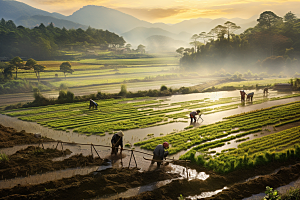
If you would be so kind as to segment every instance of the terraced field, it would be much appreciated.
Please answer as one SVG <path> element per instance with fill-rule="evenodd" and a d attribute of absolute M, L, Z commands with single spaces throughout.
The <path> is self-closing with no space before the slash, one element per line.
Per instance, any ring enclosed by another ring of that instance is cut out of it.
<path fill-rule="evenodd" d="M 188 159 L 221 173 L 225 173 L 242 168 L 249 168 L 257 165 L 261 165 L 275 161 L 283 161 L 297 157 L 300 158 L 300 126 L 295 127 L 262 137 L 241 143 L 238 148 L 224 149 L 221 153 L 217 153 L 212 156 L 211 153 L 215 153 L 215 151 L 208 152 L 208 150 L 223 146 L 228 142 L 241 142 L 250 138 L 245 136 L 252 134 L 261 134 L 264 126 L 271 125 L 275 129 L 286 124 L 300 121 L 300 101 L 287 104 L 275 106 L 268 108 L 249 112 L 225 118 L 227 120 L 204 126 L 198 128 L 144 141 L 135 143 L 145 149 L 153 150 L 156 145 L 168 140 L 171 145 L 169 152 L 172 154 L 189 149 L 185 154 L 180 157 L 182 159 Z M 271 131 L 266 128 L 265 131 Z"/>

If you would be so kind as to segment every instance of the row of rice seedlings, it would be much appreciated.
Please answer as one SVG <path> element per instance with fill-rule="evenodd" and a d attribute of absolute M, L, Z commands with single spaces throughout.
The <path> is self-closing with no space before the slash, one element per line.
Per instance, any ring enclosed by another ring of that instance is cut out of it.
<path fill-rule="evenodd" d="M 297 117 L 297 118 L 290 120 L 278 123 L 279 124 L 277 124 L 273 126 L 277 127 L 287 124 L 296 122 L 300 121 L 300 117 Z"/>
<path fill-rule="evenodd" d="M 218 157 L 214 157 L 202 155 L 195 157 L 195 151 L 192 151 L 185 155 L 180 157 L 180 159 L 189 159 L 201 165 L 203 165 L 220 173 L 226 173 L 232 171 L 236 169 L 245 168 L 250 168 L 254 166 L 276 161 L 284 161 L 288 159 L 296 159 L 294 158 L 300 159 L 300 146 L 297 146 L 299 143 L 299 141 L 293 141 L 294 145 L 296 143 L 298 144 L 294 147 L 296 148 L 291 148 L 292 143 L 289 144 L 285 147 L 290 147 L 289 149 L 286 149 L 280 152 L 275 152 L 276 148 L 270 148 L 266 150 L 254 152 L 246 152 L 240 149 L 231 149 L 222 151 L 222 153 L 217 153 Z M 299 126 L 298 131 L 299 133 Z"/>
<path fill-rule="evenodd" d="M 186 149 L 198 144 L 212 140 L 216 138 L 215 136 L 217 135 L 221 137 L 227 136 L 229 134 L 220 133 L 222 129 L 224 131 L 229 131 L 235 128 L 239 128 L 239 130 L 250 130 L 260 128 L 265 125 L 277 123 L 279 120 L 282 115 L 278 114 L 272 116 L 272 112 L 267 114 L 269 116 L 262 116 L 258 118 L 260 119 L 255 119 L 255 115 L 260 116 L 256 113 L 272 110 L 270 107 L 269 109 L 259 110 L 252 112 L 246 113 L 242 115 L 234 117 L 232 121 L 229 117 L 229 121 L 216 123 L 213 125 L 202 126 L 188 131 L 183 131 L 175 134 L 171 136 L 166 136 L 162 137 L 154 138 L 150 140 L 135 143 L 135 145 L 139 145 L 143 148 L 151 150 L 158 144 L 164 141 L 170 142 L 171 146 L 169 153 L 176 153 L 184 149 Z M 288 104 L 284 106 L 283 105 L 281 110 L 277 111 L 283 113 L 284 109 L 290 110 L 290 104 Z M 298 101 L 298 104 L 294 104 L 292 109 L 296 109 L 300 105 Z M 244 119 L 248 119 L 248 115 L 251 116 L 248 121 Z M 273 119 L 269 119 L 271 116 Z M 277 107 L 275 105 L 275 110 Z M 279 119 L 275 119 L 277 117 Z"/>
<path fill-rule="evenodd" d="M 249 137 L 245 138 L 242 138 L 235 141 L 236 143 L 244 141 L 249 139 Z"/>
<path fill-rule="evenodd" d="M 147 125 L 157 123 L 163 121 L 164 118 L 162 117 L 153 117 L 151 118 L 135 120 L 130 120 L 116 121 L 108 123 L 94 124 L 96 125 L 80 126 L 79 128 L 75 128 L 74 131 L 75 132 L 90 133 L 102 133 L 107 132 L 113 130 L 127 130 L 131 129 L 140 128 L 147 126 Z"/>
<path fill-rule="evenodd" d="M 205 143 L 192 148 L 190 151 L 183 155 L 181 156 L 184 157 L 187 155 L 185 154 L 190 154 L 191 152 L 202 151 L 206 151 L 206 150 L 225 145 L 225 141 L 226 142 L 233 140 L 237 138 L 243 137 L 243 136 L 258 132 L 262 130 L 261 128 L 257 129 L 256 129 L 249 131 L 237 134 L 238 135 L 232 135 L 228 137 L 218 140 L 213 141 L 211 142 L 207 142 Z M 231 134 L 233 132 L 231 131 L 227 133 L 222 134 L 224 135 L 222 136 L 227 136 Z"/>
<path fill-rule="evenodd" d="M 283 162 L 288 160 L 295 159 L 299 160 L 300 158 L 300 146 L 296 145 L 294 146 L 296 147 L 292 148 L 286 149 L 280 152 L 270 151 L 265 151 L 256 153 L 250 156 L 246 153 L 242 155 L 238 156 L 234 156 L 230 157 L 223 161 L 219 160 L 216 157 L 214 160 L 211 156 L 209 160 L 205 159 L 205 157 L 201 155 L 196 158 L 192 159 L 196 162 L 219 173 L 223 173 L 222 174 L 230 172 L 239 169 L 250 169 L 256 166 L 263 165 L 273 162 Z"/>

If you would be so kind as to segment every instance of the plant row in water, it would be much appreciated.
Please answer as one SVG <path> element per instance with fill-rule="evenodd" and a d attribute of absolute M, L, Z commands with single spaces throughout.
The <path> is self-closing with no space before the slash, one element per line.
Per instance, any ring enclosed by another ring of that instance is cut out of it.
<path fill-rule="evenodd" d="M 253 111 L 232 117 L 228 117 L 228 120 L 224 121 L 218 122 L 214 124 L 203 126 L 189 130 L 183 131 L 166 136 L 153 138 L 148 140 L 135 143 L 135 145 L 141 146 L 141 148 L 152 150 L 159 144 L 163 143 L 164 141 L 168 141 L 170 145 L 169 153 L 172 154 L 176 153 L 182 150 L 186 150 L 196 145 L 200 145 L 219 138 L 227 137 L 231 134 L 241 132 L 235 136 L 231 136 L 232 139 L 236 139 L 239 134 L 243 134 L 242 131 L 246 131 L 246 136 L 248 131 L 252 132 L 254 130 L 256 132 L 266 125 L 275 124 L 292 116 L 297 116 L 300 111 L 300 102 L 293 102 L 293 103 L 276 106 L 266 109 Z M 225 139 L 221 142 L 232 140 L 230 139 Z M 296 121 L 299 118 L 295 118 Z"/>
<path fill-rule="evenodd" d="M 225 150 L 215 156 L 211 156 L 204 154 L 195 157 L 196 151 L 192 150 L 180 157 L 180 159 L 188 159 L 199 164 L 211 169 L 219 173 L 227 173 L 234 170 L 239 169 L 245 169 L 253 167 L 259 165 L 263 165 L 271 162 L 280 161 L 278 162 L 285 161 L 291 159 L 300 159 L 300 145 L 299 147 L 300 139 L 300 126 L 293 128 L 259 138 L 244 142 L 239 145 L 237 149 L 231 149 Z"/>

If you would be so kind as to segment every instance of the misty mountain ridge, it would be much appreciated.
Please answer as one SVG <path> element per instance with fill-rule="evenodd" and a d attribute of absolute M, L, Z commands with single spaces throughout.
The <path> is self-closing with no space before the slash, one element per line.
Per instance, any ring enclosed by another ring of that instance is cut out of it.
<path fill-rule="evenodd" d="M 181 40 L 185 41 L 192 36 L 190 33 L 184 32 L 179 33 L 181 34 L 176 34 L 165 30 L 160 28 L 152 28 L 139 27 L 132 29 L 133 30 L 121 34 L 127 42 L 133 45 L 137 45 L 142 44 L 145 40 L 147 38 L 154 35 L 158 35 L 163 36 L 174 39 L 175 40 Z"/>
<path fill-rule="evenodd" d="M 175 40 L 169 37 L 160 35 L 153 35 L 149 37 L 144 41 L 144 43 L 147 47 L 147 51 L 151 53 L 154 52 L 156 53 L 161 52 L 171 52 L 175 50 L 173 49 L 176 49 L 181 46 L 187 46 L 189 45 L 188 42 L 181 41 L 179 40 Z"/>
<path fill-rule="evenodd" d="M 15 20 L 15 23 L 20 24 L 22 24 L 22 26 L 30 28 L 35 28 L 33 27 L 38 26 L 42 23 L 46 26 L 50 24 L 51 23 L 53 23 L 55 27 L 61 28 L 65 27 L 67 29 L 76 29 L 80 28 L 85 30 L 86 28 L 87 30 L 88 26 L 73 22 L 68 20 L 60 19 L 54 17 L 48 16 L 39 15 L 35 15 L 33 16 L 24 16 L 19 18 Z"/>
<path fill-rule="evenodd" d="M 152 23 L 142 20 L 114 9 L 109 8 L 102 6 L 88 5 L 83 7 L 76 11 L 72 15 L 66 16 L 55 12 L 52 13 L 35 8 L 23 3 L 12 0 L 0 0 L 0 18 L 9 19 L 14 20 L 19 25 L 31 28 L 40 24 L 41 23 L 47 25 L 52 22 L 58 27 L 64 27 L 68 29 L 73 28 L 79 28 L 86 29 L 89 25 L 90 27 L 110 31 L 123 36 L 126 41 L 134 45 L 137 45 L 153 35 L 161 35 L 175 40 L 190 41 L 190 37 L 194 34 L 198 34 L 202 32 L 208 32 L 217 25 L 223 24 L 227 21 L 231 21 L 242 27 L 235 33 L 240 33 L 248 28 L 256 25 L 258 16 L 254 16 L 248 19 L 236 18 L 231 19 L 223 18 L 212 19 L 208 18 L 200 18 L 185 20 L 176 24 Z"/>

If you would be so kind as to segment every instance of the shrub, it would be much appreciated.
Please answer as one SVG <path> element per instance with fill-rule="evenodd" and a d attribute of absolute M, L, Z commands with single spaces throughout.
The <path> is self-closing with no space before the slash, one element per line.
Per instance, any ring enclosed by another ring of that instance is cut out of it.
<path fill-rule="evenodd" d="M 278 193 L 277 190 L 274 190 L 273 192 L 273 188 L 272 188 L 268 186 L 267 185 L 265 193 L 266 195 L 264 198 L 264 200 L 280 200 L 281 198 Z"/>
<path fill-rule="evenodd" d="M 121 91 L 119 92 L 119 96 L 126 96 L 127 92 L 127 86 L 124 84 L 122 84 L 121 87 Z"/>
<path fill-rule="evenodd" d="M 164 91 L 169 89 L 164 85 L 162 85 L 160 89 L 160 91 Z"/>
<path fill-rule="evenodd" d="M 0 153 L 0 162 L 7 162 L 9 159 L 7 155 L 3 153 L 4 154 Z"/>

